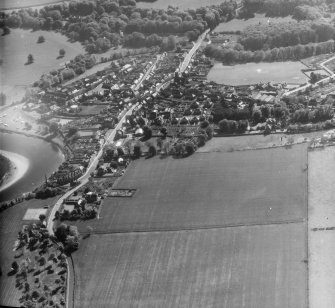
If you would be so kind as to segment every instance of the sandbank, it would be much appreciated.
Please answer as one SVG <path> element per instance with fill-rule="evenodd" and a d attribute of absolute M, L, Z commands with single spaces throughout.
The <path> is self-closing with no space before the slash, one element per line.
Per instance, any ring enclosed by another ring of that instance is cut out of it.
<path fill-rule="evenodd" d="M 5 176 L 3 182 L 0 187 L 0 192 L 1 192 L 11 186 L 22 178 L 28 170 L 30 164 L 29 160 L 25 157 L 16 153 L 0 150 L 0 153 L 8 159 L 10 160 L 11 165 L 10 170 Z"/>

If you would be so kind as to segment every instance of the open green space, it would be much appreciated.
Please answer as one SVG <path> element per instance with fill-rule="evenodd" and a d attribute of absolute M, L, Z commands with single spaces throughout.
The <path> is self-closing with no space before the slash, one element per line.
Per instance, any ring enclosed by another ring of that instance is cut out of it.
<path fill-rule="evenodd" d="M 39 79 L 41 75 L 59 67 L 63 64 L 76 56 L 80 53 L 84 53 L 84 49 L 79 42 L 72 43 L 64 36 L 59 33 L 48 31 L 34 31 L 19 29 L 11 29 L 11 34 L 0 37 L 1 55 L 3 62 L 0 69 L 0 73 L 7 77 L 2 79 L 2 86 L 6 86 L 27 85 Z M 26 65 L 28 54 L 32 54 L 34 59 L 34 64 Z M 59 58 L 59 50 L 63 48 L 66 51 L 64 58 Z M 45 38 L 45 42 L 38 44 L 37 40 L 42 34 Z"/>
<path fill-rule="evenodd" d="M 289 21 L 293 19 L 289 16 L 285 17 L 266 17 L 265 14 L 255 14 L 255 18 L 243 19 L 233 19 L 227 22 L 221 23 L 214 29 L 215 32 L 234 31 L 243 31 L 246 27 L 251 26 L 262 24 L 276 23 L 280 22 Z"/>
<path fill-rule="evenodd" d="M 306 259 L 305 224 L 275 225 L 188 231 L 135 233 L 104 235 L 93 235 L 82 242 L 80 250 L 73 255 L 76 276 L 75 295 L 75 307 L 209 307 L 235 308 L 250 307 L 264 308 L 273 307 L 307 308 L 307 265 L 302 261 Z"/>
<path fill-rule="evenodd" d="M 302 84 L 307 82 L 307 77 L 303 74 L 301 70 L 307 68 L 300 62 L 287 61 L 289 62 L 257 63 L 238 64 L 233 66 L 227 66 L 220 63 L 215 63 L 211 69 L 207 77 L 209 81 L 213 81 L 220 84 L 224 84 L 234 86 L 256 84 L 262 82 L 266 82 L 283 83 L 283 82 L 295 84 Z"/>
<path fill-rule="evenodd" d="M 131 198 L 108 198 L 104 200 L 99 220 L 91 221 L 90 224 L 97 232 L 173 230 L 216 227 L 283 222 L 300 221 L 305 218 L 306 186 L 306 145 L 298 145 L 288 149 L 283 148 L 229 153 L 212 152 L 214 153 L 196 154 L 186 159 L 161 158 L 143 159 L 132 162 L 127 169 L 125 175 L 115 184 L 114 189 L 137 189 L 136 194 Z M 78 222 L 78 226 L 83 230 L 85 223 Z"/>
<path fill-rule="evenodd" d="M 78 114 L 82 116 L 90 116 L 100 114 L 100 112 L 106 108 L 106 105 L 84 105 L 79 108 L 81 109 L 80 112 Z"/>
<path fill-rule="evenodd" d="M 2 271 L 2 275 L 0 277 L 0 305 L 9 306 L 20 306 L 18 300 L 21 295 L 19 291 L 15 287 L 15 275 L 11 276 L 7 276 L 7 275 L 11 268 L 11 264 L 14 260 L 15 251 L 13 251 L 15 241 L 17 240 L 18 232 L 21 231 L 23 225 L 27 225 L 31 222 L 37 223 L 34 221 L 24 221 L 22 220 L 28 208 L 35 209 L 42 208 L 46 205 L 52 205 L 57 199 L 57 197 L 43 200 L 34 199 L 22 202 L 6 210 L 0 214 L 0 263 Z"/>

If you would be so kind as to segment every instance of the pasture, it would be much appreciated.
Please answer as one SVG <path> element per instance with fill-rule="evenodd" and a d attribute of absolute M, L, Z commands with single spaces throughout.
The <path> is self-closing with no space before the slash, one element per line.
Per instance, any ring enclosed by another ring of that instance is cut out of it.
<path fill-rule="evenodd" d="M 228 153 L 222 153 L 216 152 L 203 154 L 199 153 L 184 159 L 174 159 L 170 157 L 165 159 L 156 158 L 131 162 L 126 170 L 125 175 L 116 182 L 114 189 L 137 189 L 136 194 L 131 198 L 105 198 L 99 220 L 90 221 L 90 225 L 98 232 L 116 232 L 191 229 L 217 227 L 260 224 L 283 222 L 302 221 L 306 216 L 306 150 L 305 145 L 298 145 L 288 150 L 284 148 Z M 78 227 L 82 229 L 86 226 L 84 222 L 78 222 Z"/>
<path fill-rule="evenodd" d="M 18 204 L 6 210 L 0 214 L 0 262 L 2 271 L 2 275 L 0 277 L 0 305 L 9 306 L 20 306 L 18 300 L 20 296 L 20 292 L 15 287 L 15 276 L 7 276 L 7 273 L 10 272 L 11 264 L 14 260 L 15 251 L 13 251 L 14 244 L 17 238 L 18 232 L 22 229 L 22 225 L 26 225 L 32 222 L 36 223 L 36 221 L 24 221 L 22 220 L 28 208 L 33 209 L 41 209 L 45 204 L 52 205 L 57 199 L 57 197 L 44 200 L 31 199 Z"/>
<path fill-rule="evenodd" d="M 158 232 L 94 235 L 82 241 L 80 250 L 73 255 L 76 275 L 75 296 L 75 307 L 182 307 L 263 308 L 274 307 L 303 308 L 307 307 L 307 265 L 302 261 L 306 259 L 305 224 L 276 225 L 170 232 Z"/>
<path fill-rule="evenodd" d="M 255 14 L 255 18 L 243 19 L 233 19 L 229 21 L 224 23 L 220 23 L 214 30 L 216 32 L 230 32 L 243 31 L 246 27 L 261 24 L 276 23 L 280 22 L 289 21 L 293 19 L 289 16 L 287 17 L 266 17 L 265 14 Z"/>
<path fill-rule="evenodd" d="M 227 66 L 216 62 L 209 72 L 207 78 L 209 81 L 213 81 L 220 84 L 224 84 L 234 86 L 256 84 L 262 82 L 266 82 L 283 83 L 283 82 L 295 84 L 303 84 L 307 82 L 308 78 L 303 74 L 301 70 L 307 67 L 300 62 L 286 61 L 288 62 L 281 62 L 265 63 L 267 62 L 257 63 L 238 64 L 231 66 Z"/>
<path fill-rule="evenodd" d="M 86 53 L 79 42 L 73 43 L 69 42 L 67 38 L 59 33 L 48 31 L 34 31 L 19 29 L 11 29 L 11 34 L 4 36 L 0 36 L 1 56 L 3 63 L 0 68 L 0 74 L 7 77 L 2 79 L 2 84 L 3 90 L 7 95 L 9 100 L 16 94 L 13 89 L 20 89 L 25 86 L 29 85 L 40 78 L 42 74 L 47 73 L 54 69 L 58 68 L 63 64 L 81 53 Z M 34 58 L 34 63 L 25 66 L 28 54 L 32 54 Z M 58 58 L 60 49 L 63 48 L 67 52 L 63 58 Z M 45 37 L 45 42 L 40 44 L 36 41 L 41 34 Z"/>

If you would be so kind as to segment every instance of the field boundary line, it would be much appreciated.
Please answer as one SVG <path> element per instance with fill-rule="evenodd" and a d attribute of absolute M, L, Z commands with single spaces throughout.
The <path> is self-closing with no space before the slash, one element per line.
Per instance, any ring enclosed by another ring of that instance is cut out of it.
<path fill-rule="evenodd" d="M 126 230 L 97 231 L 89 232 L 81 232 L 81 235 L 87 235 L 85 234 L 96 235 L 112 234 L 135 233 L 144 233 L 167 232 L 176 232 L 204 230 L 233 228 L 244 227 L 249 227 L 279 225 L 295 224 L 307 222 L 305 218 L 299 218 L 301 219 L 296 219 L 280 221 L 276 221 L 260 223 L 236 224 L 217 225 L 207 226 L 200 226 L 184 228 L 172 228 L 148 229 Z"/>
<path fill-rule="evenodd" d="M 306 251 L 307 249 L 306 254 L 307 262 L 306 266 L 307 274 L 307 308 L 311 307 L 310 306 L 310 293 L 309 274 L 310 269 L 309 266 L 309 153 L 308 148 L 306 152 L 307 158 L 306 156 L 307 166 L 307 171 L 306 186 L 307 184 L 306 191 L 306 195 L 307 193 L 306 200 L 306 206 L 307 204 L 306 211 Z"/>

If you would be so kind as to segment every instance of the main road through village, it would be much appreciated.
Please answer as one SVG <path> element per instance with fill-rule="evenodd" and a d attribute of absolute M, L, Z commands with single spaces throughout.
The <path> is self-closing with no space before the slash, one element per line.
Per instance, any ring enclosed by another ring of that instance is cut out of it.
<path fill-rule="evenodd" d="M 72 189 L 66 192 L 55 204 L 52 208 L 49 214 L 47 221 L 47 229 L 50 235 L 54 235 L 54 230 L 55 214 L 66 199 L 71 195 L 77 190 L 88 182 L 92 172 L 95 170 L 102 155 L 104 150 L 104 146 L 113 142 L 116 132 L 123 127 L 122 126 L 126 121 L 127 116 L 131 115 L 133 111 L 136 107 L 141 105 L 138 103 L 134 105 L 125 113 L 111 133 L 106 139 L 100 150 L 96 155 L 90 164 L 86 171 L 84 175 L 79 178 L 80 184 Z M 192 58 L 202 43 L 207 34 L 210 30 L 208 29 L 202 34 L 189 52 L 185 55 L 184 59 L 179 68 L 179 72 L 184 72 L 189 65 Z M 157 64 L 163 57 L 162 55 L 158 55 L 156 60 L 152 66 L 147 71 L 139 82 L 135 87 L 136 90 L 140 88 L 143 82 L 150 73 L 155 68 Z M 67 261 L 68 272 L 67 279 L 66 304 L 66 308 L 70 308 L 70 266 Z M 155 89 L 156 94 L 160 89 L 166 84 L 163 84 Z"/>
<path fill-rule="evenodd" d="M 95 157 L 87 169 L 84 175 L 79 178 L 80 184 L 72 189 L 66 192 L 55 204 L 51 210 L 47 222 L 47 228 L 50 235 L 54 235 L 54 230 L 53 230 L 55 218 L 55 214 L 59 209 L 64 200 L 65 200 L 72 194 L 81 187 L 87 183 L 91 174 L 96 168 L 99 161 L 103 153 L 104 146 L 113 142 L 115 135 L 117 130 L 121 129 L 126 120 L 127 116 L 131 115 L 133 111 L 140 104 L 135 104 L 125 113 L 111 133 L 105 141 L 100 150 Z M 190 51 L 186 54 L 184 59 L 180 67 L 180 72 L 184 72 L 188 66 L 192 58 L 198 49 L 201 45 L 204 39 L 209 31 L 208 29 L 201 35 Z M 147 77 L 152 70 L 157 65 L 158 61 L 162 59 L 162 55 L 158 55 L 157 59 L 153 65 L 148 70 L 140 81 L 136 86 L 138 90 L 145 79 L 144 76 Z M 155 90 L 158 92 L 160 88 Z"/>

